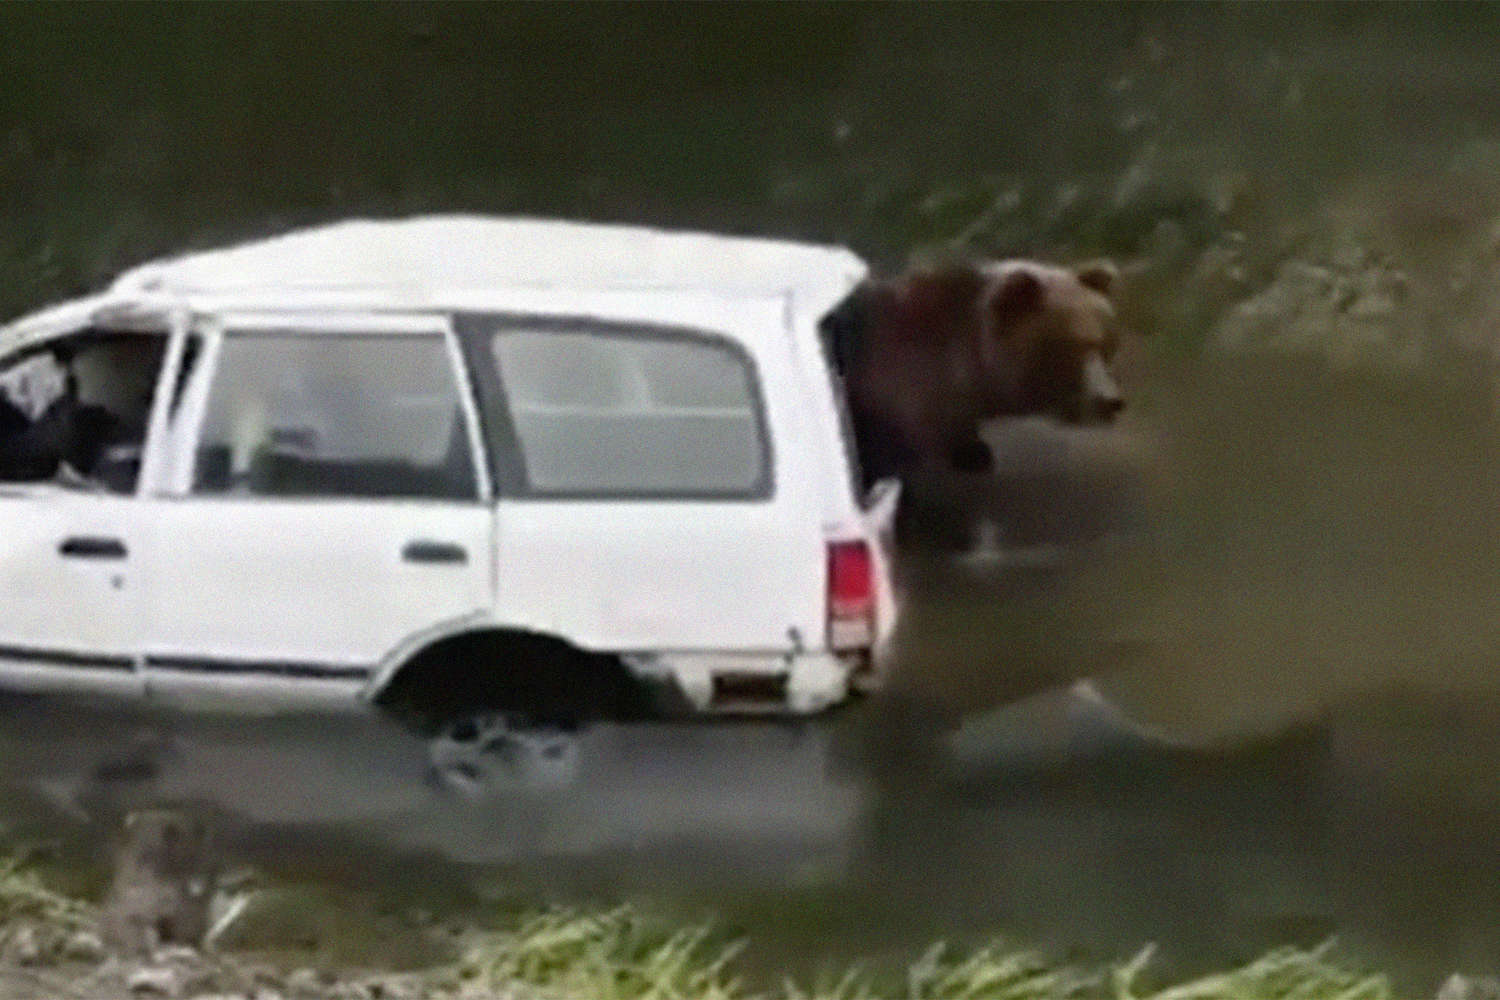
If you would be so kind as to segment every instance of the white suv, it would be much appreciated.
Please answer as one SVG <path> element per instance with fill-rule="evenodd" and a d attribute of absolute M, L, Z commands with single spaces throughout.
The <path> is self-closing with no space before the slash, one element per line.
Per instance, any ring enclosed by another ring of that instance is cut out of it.
<path fill-rule="evenodd" d="M 172 702 L 246 707 L 383 705 L 423 724 L 442 746 L 495 747 L 503 734 L 562 731 L 593 719 L 731 713 L 816 714 L 877 679 L 879 655 L 896 622 L 887 553 L 895 484 L 862 496 L 837 384 L 820 343 L 818 322 L 866 273 L 862 261 L 842 248 L 608 226 L 469 216 L 348 222 L 145 265 L 122 275 L 106 292 L 25 317 L 0 331 L 0 687 L 101 692 Z"/>

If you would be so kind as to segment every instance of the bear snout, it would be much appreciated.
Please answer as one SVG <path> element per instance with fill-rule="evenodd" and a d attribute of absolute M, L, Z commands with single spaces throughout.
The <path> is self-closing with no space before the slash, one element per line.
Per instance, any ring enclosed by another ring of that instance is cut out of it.
<path fill-rule="evenodd" d="M 1015 416 L 1042 415 L 1069 425 L 1087 426 L 1111 423 L 1126 407 L 1126 399 L 1101 355 L 1091 353 L 1077 360 L 1069 359 L 1064 365 L 1039 365 L 1029 383 L 1035 387 L 1008 407 L 998 407 L 990 414 L 994 416 Z"/>
<path fill-rule="evenodd" d="M 1096 353 L 1090 353 L 1085 360 L 1079 379 L 1078 388 L 1063 408 L 1063 419 L 1070 423 L 1086 425 L 1112 422 L 1125 407 L 1124 397 L 1102 357 Z"/>

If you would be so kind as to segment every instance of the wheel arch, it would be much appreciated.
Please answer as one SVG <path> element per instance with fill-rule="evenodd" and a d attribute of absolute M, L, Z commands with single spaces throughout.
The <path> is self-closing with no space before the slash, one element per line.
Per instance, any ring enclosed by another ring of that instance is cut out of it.
<path fill-rule="evenodd" d="M 378 708 L 396 713 L 421 727 L 455 711 L 478 708 L 511 710 L 555 722 L 580 723 L 589 721 L 640 718 L 651 714 L 659 694 L 634 674 L 616 654 L 585 649 L 556 634 L 471 617 L 452 621 L 411 637 L 382 662 L 366 691 L 365 699 Z"/>

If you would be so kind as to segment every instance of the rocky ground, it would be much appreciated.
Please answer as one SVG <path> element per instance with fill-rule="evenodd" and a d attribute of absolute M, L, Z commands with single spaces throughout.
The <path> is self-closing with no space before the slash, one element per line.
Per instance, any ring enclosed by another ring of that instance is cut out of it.
<path fill-rule="evenodd" d="M 107 908 L 69 898 L 48 888 L 40 877 L 27 871 L 9 870 L 0 889 L 6 913 L 0 928 L 0 996 L 8 1000 L 144 998 L 245 998 L 249 1000 L 400 1000 L 404 998 L 460 996 L 478 998 L 502 994 L 467 988 L 452 974 L 374 972 L 348 968 L 333 972 L 246 957 L 207 946 L 171 945 L 128 953 L 107 944 Z M 234 914 L 213 930 L 216 935 L 230 929 Z M 456 954 L 460 948 L 456 935 L 445 943 Z M 413 932 L 433 936 L 438 932 L 427 929 Z"/>
<path fill-rule="evenodd" d="M 307 968 L 289 970 L 269 965 L 238 961 L 182 948 L 166 950 L 141 961 L 125 961 L 97 952 L 98 938 L 79 934 L 66 943 L 67 955 L 45 961 L 25 955 L 28 934 L 17 945 L 22 954 L 9 960 L 0 971 L 0 994 L 10 1000 L 148 998 L 203 1000 L 402 1000 L 432 997 L 482 998 L 525 995 L 519 990 L 500 993 L 472 984 L 467 986 L 429 975 L 360 974 L 352 972 L 322 972 Z"/>

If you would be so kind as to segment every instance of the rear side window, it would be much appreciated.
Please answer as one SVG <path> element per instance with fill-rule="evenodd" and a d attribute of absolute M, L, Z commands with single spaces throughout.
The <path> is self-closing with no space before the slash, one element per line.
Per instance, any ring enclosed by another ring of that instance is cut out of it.
<path fill-rule="evenodd" d="M 450 354 L 443 338 L 435 335 L 359 335 L 278 333 L 229 332 L 221 346 L 195 462 L 193 492 L 200 494 L 234 494 L 258 496 L 361 497 L 476 499 L 478 491 L 471 450 Z"/>
<path fill-rule="evenodd" d="M 769 449 L 754 364 L 737 344 L 704 335 L 649 328 L 621 327 L 552 328 L 520 324 L 491 331 L 488 344 L 519 450 L 525 490 L 530 495 L 602 497 L 760 498 L 770 493 Z"/>

